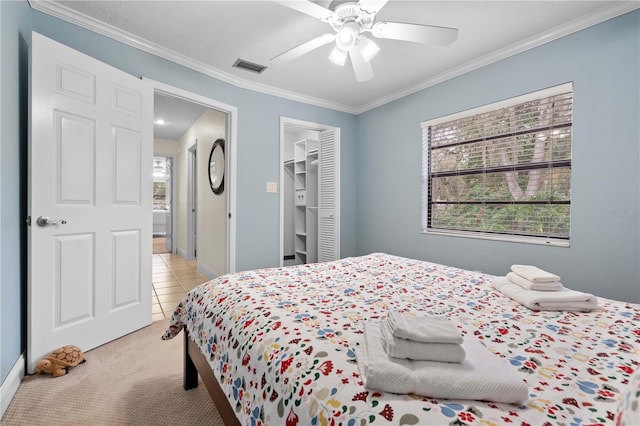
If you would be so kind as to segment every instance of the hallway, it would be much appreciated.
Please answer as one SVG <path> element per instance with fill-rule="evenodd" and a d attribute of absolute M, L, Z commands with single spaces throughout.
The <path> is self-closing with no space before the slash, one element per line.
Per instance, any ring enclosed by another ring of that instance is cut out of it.
<path fill-rule="evenodd" d="M 153 288 L 152 301 L 152 320 L 155 321 L 171 317 L 174 309 L 183 297 L 193 288 L 207 281 L 207 277 L 196 269 L 196 260 L 189 261 L 176 254 L 168 253 L 153 254 L 152 273 L 152 284 Z"/>

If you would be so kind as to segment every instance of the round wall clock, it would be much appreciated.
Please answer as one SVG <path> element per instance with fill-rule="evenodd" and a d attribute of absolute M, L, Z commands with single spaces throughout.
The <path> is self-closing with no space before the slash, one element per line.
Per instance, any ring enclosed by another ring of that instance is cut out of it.
<path fill-rule="evenodd" d="M 217 139 L 214 143 L 211 150 L 209 158 L 209 180 L 211 188 L 214 194 L 221 194 L 224 190 L 224 175 L 225 159 L 224 146 L 225 142 L 224 139 Z"/>

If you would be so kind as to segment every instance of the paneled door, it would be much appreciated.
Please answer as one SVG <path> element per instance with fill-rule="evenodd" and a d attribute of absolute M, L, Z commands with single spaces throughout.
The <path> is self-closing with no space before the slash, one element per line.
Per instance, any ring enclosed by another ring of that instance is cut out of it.
<path fill-rule="evenodd" d="M 29 157 L 29 210 L 28 319 L 27 368 L 32 373 L 38 359 L 53 349 L 66 344 L 74 344 L 86 351 L 151 323 L 152 184 L 153 90 L 150 84 L 36 33 L 32 33 L 31 89 L 30 93 L 31 125 Z"/>
<path fill-rule="evenodd" d="M 166 182 L 165 193 L 167 209 L 165 220 L 165 247 L 169 252 L 173 252 L 173 236 L 172 236 L 174 204 L 173 195 L 174 180 L 173 171 L 173 157 L 166 157 L 166 169 L 168 176 Z"/>

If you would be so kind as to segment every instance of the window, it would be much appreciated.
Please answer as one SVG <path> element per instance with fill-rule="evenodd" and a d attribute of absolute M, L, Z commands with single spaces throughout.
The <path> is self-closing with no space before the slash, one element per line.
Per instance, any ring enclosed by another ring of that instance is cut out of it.
<path fill-rule="evenodd" d="M 166 181 L 153 181 L 153 208 L 162 210 L 166 209 Z"/>
<path fill-rule="evenodd" d="M 422 123 L 423 160 L 423 201 L 422 224 L 423 232 L 562 245 L 568 245 L 570 233 L 570 201 L 572 126 L 572 83 L 563 85 L 445 117 Z"/>

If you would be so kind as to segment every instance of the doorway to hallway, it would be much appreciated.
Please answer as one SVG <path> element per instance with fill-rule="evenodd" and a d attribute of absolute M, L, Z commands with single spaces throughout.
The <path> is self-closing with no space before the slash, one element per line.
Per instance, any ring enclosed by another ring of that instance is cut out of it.
<path fill-rule="evenodd" d="M 153 254 L 174 252 L 173 245 L 173 234 L 172 230 L 174 206 L 173 200 L 174 200 L 173 158 L 168 156 L 154 156 L 153 161 L 153 198 L 152 205 L 153 227 Z"/>

